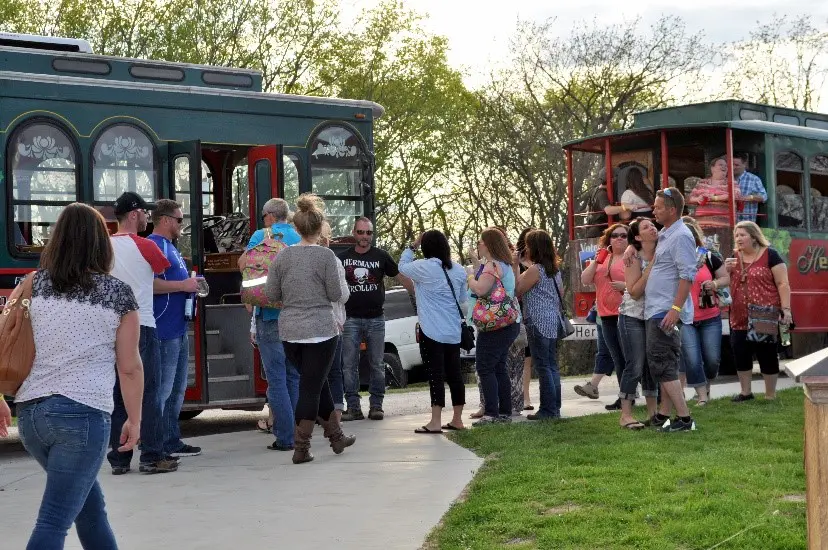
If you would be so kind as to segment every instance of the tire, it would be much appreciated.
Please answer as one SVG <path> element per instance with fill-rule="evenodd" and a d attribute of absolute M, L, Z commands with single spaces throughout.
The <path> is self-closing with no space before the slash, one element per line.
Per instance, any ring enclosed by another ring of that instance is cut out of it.
<path fill-rule="evenodd" d="M 395 353 L 384 353 L 384 362 L 386 366 L 386 386 L 393 388 L 405 388 L 408 384 L 408 372 L 403 369 L 400 359 Z"/>
<path fill-rule="evenodd" d="M 179 420 L 181 421 L 190 420 L 196 417 L 204 411 L 200 410 L 187 410 L 185 411 L 181 411 L 179 415 Z"/>

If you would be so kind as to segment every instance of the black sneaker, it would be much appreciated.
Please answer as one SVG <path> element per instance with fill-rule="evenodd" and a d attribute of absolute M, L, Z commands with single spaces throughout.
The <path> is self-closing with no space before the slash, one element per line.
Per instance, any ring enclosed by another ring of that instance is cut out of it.
<path fill-rule="evenodd" d="M 669 432 L 690 431 L 696 431 L 696 426 L 695 422 L 692 418 L 688 421 L 685 421 L 678 417 L 676 417 L 667 425 L 661 428 L 661 431 Z"/>
<path fill-rule="evenodd" d="M 733 397 L 731 401 L 736 403 L 741 402 L 752 400 L 754 399 L 754 395 L 751 393 L 744 395 L 740 393 Z"/>
<path fill-rule="evenodd" d="M 342 413 L 341 421 L 345 422 L 349 421 L 362 420 L 365 418 L 361 409 L 349 409 Z"/>
<path fill-rule="evenodd" d="M 510 415 L 500 415 L 494 419 L 495 424 L 496 423 L 507 423 L 507 424 L 512 422 L 512 419 Z"/>
<path fill-rule="evenodd" d="M 620 398 L 613 403 L 609 405 L 606 405 L 605 408 L 608 411 L 614 411 L 621 410 L 621 402 Z"/>
<path fill-rule="evenodd" d="M 115 475 L 123 475 L 128 473 L 132 470 L 129 466 L 113 466 L 112 469 L 112 474 Z"/>
<path fill-rule="evenodd" d="M 166 458 L 156 462 L 148 463 L 141 463 L 139 467 L 140 472 L 148 474 L 167 473 L 176 471 L 178 467 L 178 462 Z"/>
<path fill-rule="evenodd" d="M 653 415 L 651 418 L 644 422 L 645 426 L 653 427 L 658 428 L 662 428 L 670 425 L 670 417 L 661 418 L 657 415 Z"/>
<path fill-rule="evenodd" d="M 384 411 L 379 407 L 371 407 L 369 411 L 368 418 L 372 420 L 383 420 L 384 416 Z"/>
<path fill-rule="evenodd" d="M 185 444 L 178 450 L 170 454 L 170 458 L 176 459 L 182 457 L 188 457 L 197 456 L 202 453 L 202 448 Z"/>

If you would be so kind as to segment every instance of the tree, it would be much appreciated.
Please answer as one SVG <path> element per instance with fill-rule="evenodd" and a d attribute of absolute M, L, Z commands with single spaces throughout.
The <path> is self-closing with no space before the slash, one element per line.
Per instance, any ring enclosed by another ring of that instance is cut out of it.
<path fill-rule="evenodd" d="M 747 40 L 731 44 L 724 81 L 724 90 L 727 94 L 747 100 L 805 110 L 813 110 L 818 108 L 828 72 L 828 32 L 819 30 L 812 24 L 810 16 L 802 16 L 792 19 L 787 16 L 775 17 L 772 23 L 762 25 L 758 23 Z"/>
<path fill-rule="evenodd" d="M 515 231 L 530 224 L 551 231 L 561 252 L 567 245 L 565 164 L 562 149 L 563 143 L 589 135 L 625 128 L 631 125 L 633 112 L 666 106 L 682 98 L 687 91 L 683 83 L 701 79 L 702 70 L 713 60 L 713 51 L 698 34 L 689 34 L 681 18 L 663 17 L 643 34 L 638 20 L 607 28 L 594 22 L 578 25 L 567 38 L 555 37 L 550 21 L 540 24 L 526 22 L 521 24 L 512 44 L 513 68 L 493 77 L 491 84 L 480 92 L 477 118 L 460 141 L 456 151 L 463 181 L 469 193 L 480 201 L 477 215 L 487 222 L 506 223 Z M 583 183 L 597 166 L 597 157 L 576 157 L 575 188 L 577 205 L 582 208 L 585 197 Z M 486 155 L 475 154 L 482 149 Z"/>

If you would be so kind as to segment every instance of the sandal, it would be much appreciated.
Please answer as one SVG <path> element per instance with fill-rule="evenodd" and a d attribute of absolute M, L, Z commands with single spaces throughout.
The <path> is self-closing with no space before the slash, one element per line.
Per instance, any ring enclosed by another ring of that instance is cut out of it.
<path fill-rule="evenodd" d="M 265 433 L 271 433 L 273 425 L 269 423 L 268 423 L 266 419 L 260 419 L 257 423 L 257 429 L 262 432 Z"/>
<path fill-rule="evenodd" d="M 696 404 L 697 406 L 702 407 L 706 405 L 707 404 L 707 400 L 698 400 Z"/>
<path fill-rule="evenodd" d="M 465 430 L 465 427 L 459 428 L 450 423 L 448 423 L 442 426 L 443 431 L 444 430 L 453 431 L 460 431 Z"/>
<path fill-rule="evenodd" d="M 639 421 L 634 421 L 628 423 L 621 426 L 622 429 L 632 430 L 635 431 L 644 429 L 646 427 L 645 424 Z"/>
<path fill-rule="evenodd" d="M 418 428 L 414 430 L 414 433 L 419 434 L 441 434 L 443 433 L 442 429 L 440 430 L 431 430 L 424 426 L 420 427 L 422 428 Z"/>
<path fill-rule="evenodd" d="M 485 415 L 483 414 L 485 413 L 477 411 L 479 412 L 471 413 L 469 416 L 470 418 L 477 419 L 481 418 Z"/>

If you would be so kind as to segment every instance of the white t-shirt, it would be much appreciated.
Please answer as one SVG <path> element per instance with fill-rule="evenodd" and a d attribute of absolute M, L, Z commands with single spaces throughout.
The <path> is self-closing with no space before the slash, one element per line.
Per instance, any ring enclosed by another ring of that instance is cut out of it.
<path fill-rule="evenodd" d="M 94 287 L 88 292 L 77 289 L 63 295 L 54 289 L 47 271 L 39 271 L 34 278 L 30 311 L 36 354 L 31 372 L 22 385 L 15 398 L 19 403 L 55 394 L 61 395 L 90 407 L 110 413 L 113 409 L 113 389 L 116 379 L 115 368 L 116 358 L 115 347 L 116 333 L 123 316 L 138 308 L 133 292 L 127 284 L 109 275 L 93 274 Z"/>
<path fill-rule="evenodd" d="M 154 241 L 131 234 L 119 233 L 111 236 L 111 241 L 114 251 L 114 263 L 111 274 L 130 286 L 137 300 L 139 308 L 140 325 L 155 328 L 156 324 L 153 312 L 153 286 L 154 274 L 162 274 L 171 264 Z"/>
<path fill-rule="evenodd" d="M 651 211 L 653 207 L 650 205 L 633 191 L 629 189 L 624 191 L 621 198 L 621 202 L 627 204 L 632 204 L 633 206 L 632 211 L 636 212 Z"/>

